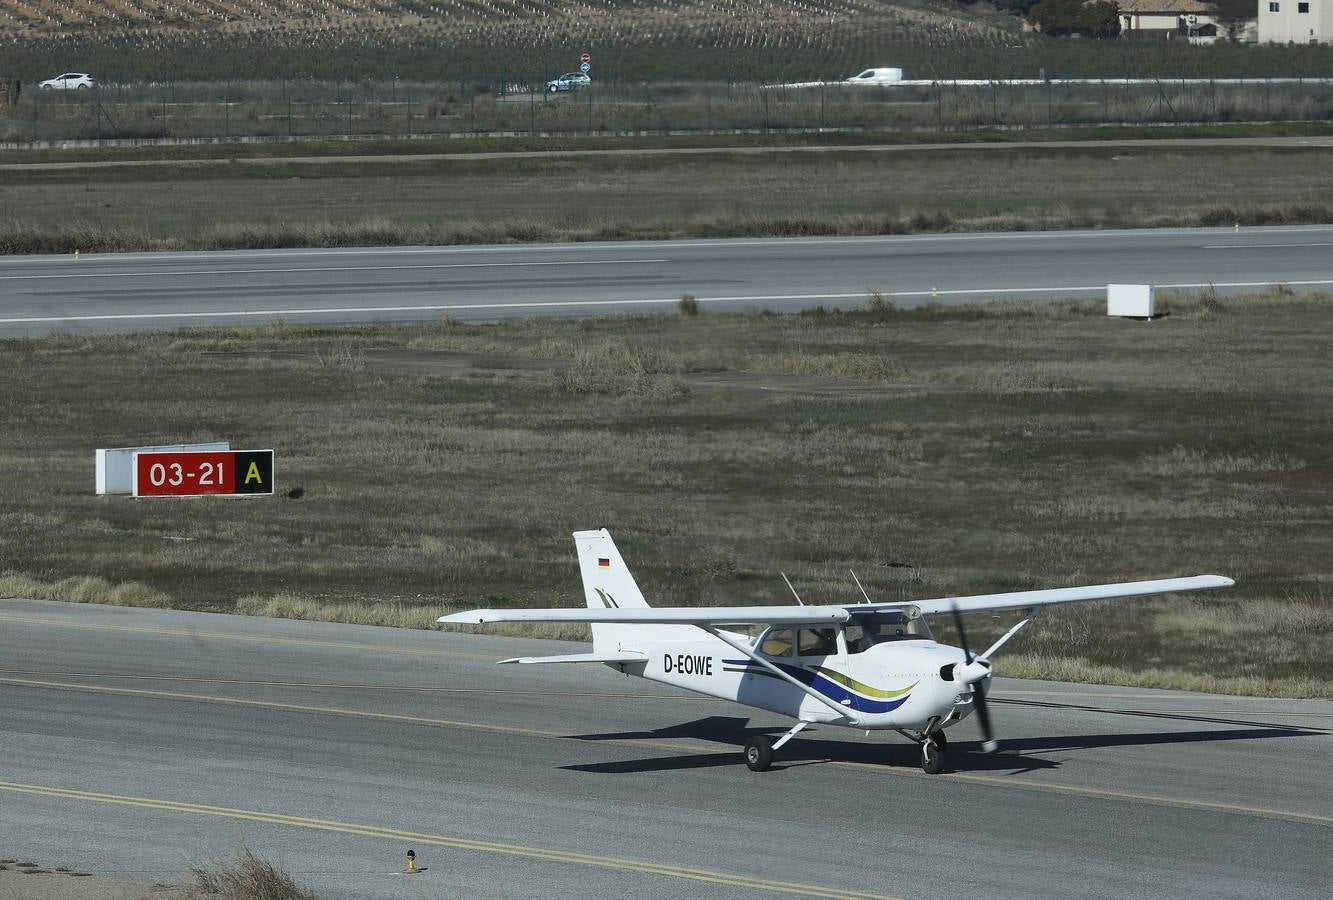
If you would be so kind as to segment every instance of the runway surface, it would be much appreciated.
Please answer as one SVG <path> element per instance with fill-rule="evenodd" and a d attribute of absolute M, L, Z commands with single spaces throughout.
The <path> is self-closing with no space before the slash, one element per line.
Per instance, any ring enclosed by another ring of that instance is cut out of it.
<path fill-rule="evenodd" d="M 818 305 L 857 308 L 872 288 L 892 297 L 904 308 L 930 302 L 953 303 L 997 298 L 1056 299 L 1102 297 L 1109 282 L 1150 283 L 1162 288 L 1265 289 L 1280 282 L 1301 291 L 1333 288 L 1333 226 L 963 234 L 849 238 L 757 239 L 398 248 L 0 257 L 0 335 L 21 336 L 58 331 L 130 331 L 191 325 L 265 322 L 324 323 L 433 321 L 445 315 L 462 321 L 672 311 L 683 294 L 693 294 L 707 309 L 791 311 Z"/>
<path fill-rule="evenodd" d="M 995 714 L 1005 750 L 995 758 L 959 752 L 954 775 L 921 775 L 913 747 L 900 739 L 826 728 L 788 744 L 772 773 L 752 774 L 741 764 L 739 746 L 748 731 L 784 728 L 778 718 L 626 678 L 602 667 L 495 667 L 494 660 L 520 654 L 570 651 L 567 643 L 15 600 L 0 601 L 0 851 L 46 863 L 149 881 L 179 879 L 186 866 L 248 845 L 328 897 L 708 896 L 937 897 L 1324 897 L 1333 878 L 1333 816 L 1327 788 L 1333 775 L 1333 703 L 1262 700 L 1134 689 L 997 680 Z M 414 877 L 397 874 L 408 848 L 428 870 Z M 975 734 L 967 722 L 950 733 L 963 752 Z"/>

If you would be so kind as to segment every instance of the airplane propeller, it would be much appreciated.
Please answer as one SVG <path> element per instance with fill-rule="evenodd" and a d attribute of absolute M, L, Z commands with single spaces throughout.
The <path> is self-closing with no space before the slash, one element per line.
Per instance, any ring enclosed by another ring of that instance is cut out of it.
<path fill-rule="evenodd" d="M 968 681 L 973 695 L 975 707 L 983 737 L 983 752 L 992 753 L 998 749 L 998 743 L 995 739 L 990 718 L 985 694 L 980 684 L 990 669 L 990 663 L 972 655 L 968 644 L 961 614 L 956 604 L 952 610 L 960 644 L 965 654 L 965 663 L 961 666 L 955 666 L 955 679 L 959 681 Z"/>

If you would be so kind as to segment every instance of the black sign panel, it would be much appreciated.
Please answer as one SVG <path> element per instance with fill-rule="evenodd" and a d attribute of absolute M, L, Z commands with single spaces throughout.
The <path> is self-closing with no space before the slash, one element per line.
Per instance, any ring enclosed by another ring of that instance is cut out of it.
<path fill-rule="evenodd" d="M 274 493 L 273 468 L 273 450 L 260 450 L 258 451 L 238 451 L 234 453 L 233 490 L 235 494 L 270 494 Z"/>

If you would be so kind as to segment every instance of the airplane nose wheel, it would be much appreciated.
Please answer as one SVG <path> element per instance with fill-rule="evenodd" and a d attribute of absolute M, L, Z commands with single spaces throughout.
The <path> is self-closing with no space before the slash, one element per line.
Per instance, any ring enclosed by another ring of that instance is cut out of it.
<path fill-rule="evenodd" d="M 756 736 L 750 738 L 745 745 L 745 761 L 750 770 L 758 772 L 766 771 L 770 768 L 773 756 L 773 744 L 766 736 Z"/>
<path fill-rule="evenodd" d="M 927 774 L 939 774 L 946 770 L 947 739 L 942 731 L 925 738 L 921 743 L 922 757 L 922 769 Z"/>

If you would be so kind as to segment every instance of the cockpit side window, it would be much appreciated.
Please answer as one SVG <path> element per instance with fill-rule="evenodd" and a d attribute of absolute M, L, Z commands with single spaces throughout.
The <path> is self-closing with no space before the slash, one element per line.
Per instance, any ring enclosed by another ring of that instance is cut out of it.
<path fill-rule="evenodd" d="M 767 631 L 759 649 L 765 656 L 774 657 L 790 657 L 793 653 L 795 643 L 794 636 L 794 629 L 788 628 L 774 629 Z"/>
<path fill-rule="evenodd" d="M 931 634 L 923 618 L 909 619 L 901 612 L 892 611 L 858 618 L 844 628 L 845 638 L 849 654 L 861 653 L 880 643 L 892 641 L 931 639 Z"/>
<path fill-rule="evenodd" d="M 831 628 L 822 629 L 800 629 L 798 636 L 798 655 L 804 657 L 823 657 L 835 655 L 837 651 L 836 630 Z"/>

